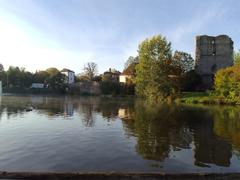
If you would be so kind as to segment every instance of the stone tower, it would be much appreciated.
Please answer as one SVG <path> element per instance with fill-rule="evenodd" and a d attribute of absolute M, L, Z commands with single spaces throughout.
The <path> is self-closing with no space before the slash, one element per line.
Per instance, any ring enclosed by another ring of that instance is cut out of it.
<path fill-rule="evenodd" d="M 213 80 L 215 72 L 220 69 L 223 68 L 234 65 L 233 64 L 233 42 L 230 37 L 226 35 L 212 36 L 202 35 L 204 36 L 197 36 L 196 39 L 196 64 L 195 68 L 197 73 L 202 76 L 202 88 L 205 89 L 211 89 L 213 86 Z"/>

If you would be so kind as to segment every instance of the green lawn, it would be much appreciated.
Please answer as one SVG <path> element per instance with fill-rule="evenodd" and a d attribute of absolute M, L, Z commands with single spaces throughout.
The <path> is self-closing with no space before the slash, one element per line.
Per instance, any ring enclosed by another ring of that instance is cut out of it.
<path fill-rule="evenodd" d="M 180 102 L 190 104 L 199 104 L 197 103 L 206 104 L 222 104 L 231 105 L 235 105 L 239 104 L 240 101 L 235 100 L 231 100 L 221 97 L 216 96 L 213 92 L 209 91 L 210 92 L 185 92 L 181 94 L 180 99 L 179 97 Z"/>

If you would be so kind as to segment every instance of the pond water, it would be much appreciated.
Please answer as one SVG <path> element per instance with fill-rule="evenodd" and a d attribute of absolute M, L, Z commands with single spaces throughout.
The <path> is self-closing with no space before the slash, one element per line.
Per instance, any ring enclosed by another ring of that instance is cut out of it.
<path fill-rule="evenodd" d="M 0 171 L 26 171 L 83 172 L 167 172 L 175 173 L 182 172 L 240 172 L 240 107 L 211 106 L 163 105 L 152 105 L 140 100 L 121 98 L 77 97 L 10 96 L 9 96 L 2 96 L 0 100 L 1 104 L 0 113 Z"/>

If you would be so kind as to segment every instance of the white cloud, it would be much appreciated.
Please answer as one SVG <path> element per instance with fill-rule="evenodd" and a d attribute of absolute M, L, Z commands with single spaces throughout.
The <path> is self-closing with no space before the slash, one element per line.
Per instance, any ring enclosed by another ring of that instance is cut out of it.
<path fill-rule="evenodd" d="M 199 10 L 196 14 L 193 14 L 193 16 L 189 18 L 189 21 L 180 23 L 174 29 L 167 32 L 166 31 L 167 38 L 171 41 L 173 46 L 182 49 L 191 49 L 193 48 L 189 48 L 189 40 L 185 40 L 190 37 L 194 37 L 197 35 L 201 35 L 201 33 L 208 34 L 209 30 L 210 29 L 206 26 L 210 26 L 211 24 L 215 24 L 218 21 L 226 14 L 228 10 L 227 8 L 223 8 L 223 5 L 218 3 L 219 4 L 215 4 L 211 7 L 204 9 L 204 11 Z M 192 42 L 195 40 L 191 40 Z M 194 47 L 194 45 L 191 46 Z M 203 31 L 206 30 L 208 31 Z"/>

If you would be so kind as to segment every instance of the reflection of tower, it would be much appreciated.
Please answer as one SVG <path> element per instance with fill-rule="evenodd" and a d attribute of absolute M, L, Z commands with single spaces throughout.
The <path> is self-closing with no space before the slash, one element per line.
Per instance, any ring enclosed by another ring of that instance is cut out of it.
<path fill-rule="evenodd" d="M 64 112 L 65 116 L 73 116 L 74 112 L 74 110 L 73 103 L 69 102 L 68 102 L 64 104 Z"/>
<path fill-rule="evenodd" d="M 228 167 L 230 164 L 230 160 L 232 155 L 232 151 L 231 144 L 222 140 L 216 138 L 213 132 L 213 122 L 211 119 L 207 119 L 198 124 L 195 128 L 194 126 L 195 132 L 194 138 L 195 144 L 195 164 L 201 166 L 205 166 L 205 164 L 215 164 L 219 166 L 223 166 Z"/>
<path fill-rule="evenodd" d="M 0 97 L 2 94 L 2 81 L 0 81 Z"/>

